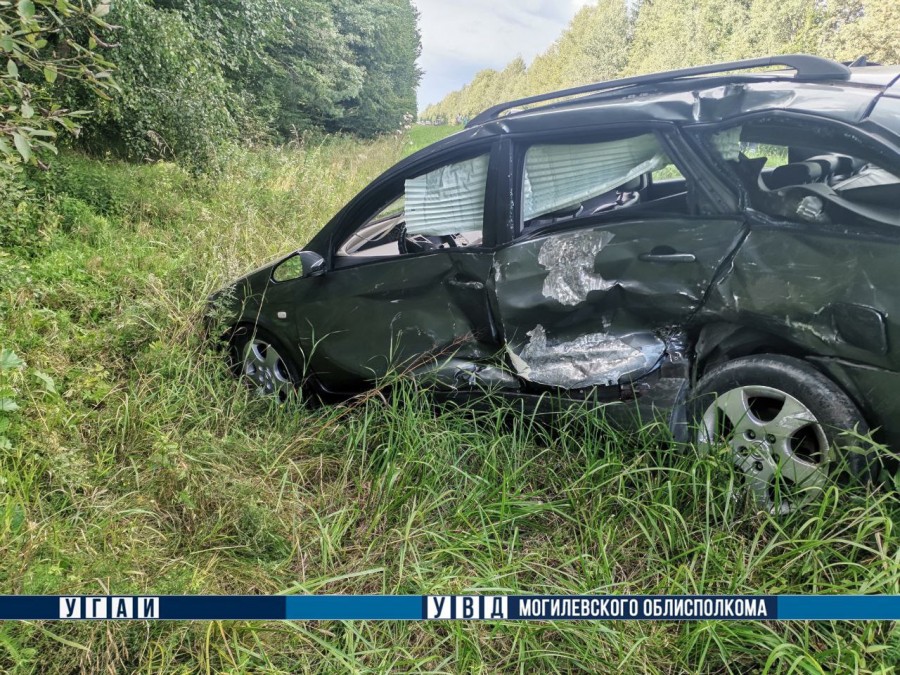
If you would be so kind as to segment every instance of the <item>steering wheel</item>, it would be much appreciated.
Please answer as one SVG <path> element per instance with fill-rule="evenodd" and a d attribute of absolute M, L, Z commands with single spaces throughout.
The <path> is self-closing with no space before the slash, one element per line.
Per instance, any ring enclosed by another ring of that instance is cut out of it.
<path fill-rule="evenodd" d="M 407 232 L 405 224 L 398 240 L 398 248 L 401 254 L 414 253 L 418 253 L 437 249 L 439 246 L 433 242 L 430 238 L 424 235 L 418 234 L 410 236 Z"/>
<path fill-rule="evenodd" d="M 632 206 L 638 203 L 641 197 L 640 192 L 634 191 L 629 191 L 625 192 L 618 192 L 615 202 L 604 204 L 596 208 L 592 213 L 592 215 L 611 211 Z"/>

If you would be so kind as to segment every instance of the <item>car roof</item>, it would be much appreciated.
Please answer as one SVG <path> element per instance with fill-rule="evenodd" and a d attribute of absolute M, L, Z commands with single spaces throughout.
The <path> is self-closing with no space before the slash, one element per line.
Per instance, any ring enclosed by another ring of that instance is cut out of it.
<path fill-rule="evenodd" d="M 849 123 L 859 122 L 871 110 L 874 99 L 883 93 L 900 96 L 900 66 L 867 65 L 851 67 L 821 58 L 802 55 L 790 55 L 783 57 L 765 57 L 775 64 L 793 63 L 794 58 L 801 67 L 752 73 L 721 72 L 729 68 L 760 67 L 760 59 L 640 76 L 582 87 L 578 89 L 598 88 L 597 93 L 585 92 L 577 97 L 561 98 L 576 89 L 554 92 L 520 101 L 538 100 L 540 105 L 522 110 L 515 109 L 516 101 L 496 106 L 475 117 L 465 129 L 413 155 L 416 159 L 488 136 L 553 131 L 597 125 L 601 111 L 603 124 L 660 122 L 683 123 L 718 122 L 749 113 L 770 110 L 784 110 L 809 113 Z M 809 63 L 824 67 L 815 73 L 803 73 L 802 66 Z M 690 76 L 691 71 L 704 71 L 709 74 Z"/>
<path fill-rule="evenodd" d="M 812 113 L 846 122 L 857 122 L 862 118 L 872 102 L 900 73 L 898 67 L 890 78 L 886 73 L 851 73 L 849 80 L 835 80 L 799 81 L 792 77 L 775 75 L 742 75 L 695 78 L 598 94 L 513 113 L 482 124 L 501 123 L 507 132 L 530 132 L 549 125 L 571 127 L 596 124 L 598 112 L 603 112 L 603 123 L 656 121 L 679 122 L 715 122 L 749 113 L 776 109 Z"/>

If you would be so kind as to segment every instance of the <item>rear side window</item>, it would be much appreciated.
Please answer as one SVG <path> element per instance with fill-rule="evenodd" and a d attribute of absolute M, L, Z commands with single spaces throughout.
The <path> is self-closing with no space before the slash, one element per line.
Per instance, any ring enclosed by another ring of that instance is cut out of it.
<path fill-rule="evenodd" d="M 625 138 L 597 142 L 538 144 L 530 146 L 525 152 L 522 183 L 522 222 L 524 231 L 532 230 L 592 216 L 597 216 L 658 202 L 656 206 L 683 212 L 687 210 L 685 179 L 672 163 L 656 136 L 650 132 Z M 654 179 L 667 186 L 654 188 Z"/>

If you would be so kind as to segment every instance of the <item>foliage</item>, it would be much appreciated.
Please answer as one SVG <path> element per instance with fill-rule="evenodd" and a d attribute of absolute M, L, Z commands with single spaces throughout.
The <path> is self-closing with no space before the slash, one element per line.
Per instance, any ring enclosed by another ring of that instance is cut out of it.
<path fill-rule="evenodd" d="M 419 72 L 415 66 L 419 45 L 415 11 L 407 0 L 116 0 L 109 18 L 121 27 L 116 33 L 117 46 L 108 56 L 115 64 L 124 94 L 108 102 L 86 127 L 83 146 L 95 152 L 108 150 L 128 159 L 176 159 L 183 164 L 200 168 L 216 164 L 222 147 L 230 142 L 287 141 L 308 130 L 342 130 L 366 136 L 397 130 L 406 114 L 414 112 Z M 70 101 L 82 102 L 84 93 L 76 88 L 68 91 Z"/>
<path fill-rule="evenodd" d="M 1 0 L 0 5 L 0 141 L 0 176 L 0 181 L 8 181 L 16 171 L 15 165 L 21 162 L 37 163 L 40 155 L 56 151 L 55 139 L 60 131 L 77 133 L 79 120 L 86 112 L 63 107 L 54 93 L 55 86 L 65 81 L 78 82 L 94 95 L 105 96 L 108 91 L 115 88 L 109 72 L 110 64 L 97 53 L 98 37 L 94 34 L 109 27 L 103 18 L 109 11 L 109 2 L 90 3 L 71 0 Z"/>
<path fill-rule="evenodd" d="M 12 414 L 20 409 L 15 397 L 15 391 L 11 384 L 11 377 L 13 372 L 24 367 L 24 362 L 11 350 L 0 348 L 0 452 L 7 451 L 12 448 L 12 443 L 8 436 Z"/>
<path fill-rule="evenodd" d="M 350 36 L 349 46 L 363 72 L 363 78 L 358 92 L 343 101 L 348 111 L 338 122 L 339 128 L 370 137 L 385 131 L 399 129 L 407 116 L 413 116 L 416 109 L 415 91 L 421 74 L 415 64 L 420 52 L 420 38 L 417 28 L 418 13 L 408 0 L 368 0 L 364 2 L 344 0 L 341 20 L 344 33 Z"/>
<path fill-rule="evenodd" d="M 843 11 L 832 12 L 838 32 L 838 55 L 846 59 L 854 59 L 865 54 L 870 61 L 887 64 L 900 63 L 900 31 L 896 30 L 900 22 L 900 0 L 845 0 Z"/>
<path fill-rule="evenodd" d="M 415 64 L 420 48 L 416 11 L 409 0 L 119 0 L 0 0 L 0 54 L 4 55 L 0 77 L 0 165 L 5 181 L 23 184 L 14 164 L 37 160 L 38 153 L 56 150 L 54 140 L 60 128 L 75 133 L 83 123 L 80 146 L 96 154 L 109 153 L 131 160 L 173 159 L 184 165 L 200 169 L 219 165 L 223 148 L 235 142 L 287 141 L 309 130 L 345 131 L 368 137 L 397 130 L 415 110 L 415 91 L 420 75 Z"/>
<path fill-rule="evenodd" d="M 864 54 L 881 63 L 900 63 L 900 39 L 894 27 L 900 17 L 900 0 L 644 0 L 636 4 L 619 0 L 602 0 L 581 10 L 563 34 L 545 53 L 538 55 L 528 67 L 518 58 L 500 72 L 489 70 L 478 72 L 471 82 L 423 111 L 423 120 L 451 120 L 472 115 L 505 100 L 628 75 L 780 53 L 809 53 L 851 61 Z"/>
<path fill-rule="evenodd" d="M 425 126 L 374 141 L 307 136 L 289 148 L 237 152 L 216 176 L 197 176 L 170 162 L 137 165 L 65 154 L 38 178 L 45 238 L 37 251 L 15 249 L 0 257 L 0 344 L 29 363 L 14 370 L 17 409 L 12 449 L 0 453 L 0 582 L 8 593 L 88 594 L 351 593 L 900 593 L 900 498 L 884 489 L 829 489 L 822 504 L 780 520 L 738 507 L 727 495 L 736 475 L 727 455 L 675 454 L 654 426 L 630 436 L 610 432 L 596 408 L 577 408 L 549 427 L 503 404 L 492 410 L 439 409 L 407 382 L 399 381 L 392 397 L 375 396 L 315 410 L 300 405 L 270 406 L 241 388 L 200 336 L 207 293 L 270 258 L 301 245 L 350 197 L 400 157 L 450 130 Z M 0 670 L 7 672 L 578 672 L 661 673 L 684 672 L 890 672 L 900 653 L 900 627 L 891 622 L 709 622 L 498 622 L 325 622 L 24 622 L 3 624 Z M 48 391 L 35 371 L 51 376 L 58 394 Z"/>
<path fill-rule="evenodd" d="M 219 67 L 210 57 L 207 41 L 197 34 L 181 12 L 158 8 L 145 0 L 116 0 L 109 18 L 120 27 L 115 36 L 117 43 L 109 58 L 115 63 L 117 79 L 122 89 L 121 94 L 104 103 L 95 115 L 86 122 L 83 137 L 83 146 L 96 152 L 110 150 L 123 157 L 133 160 L 176 158 L 189 165 L 205 166 L 214 164 L 217 150 L 223 142 L 238 138 L 238 129 L 231 113 L 234 106 L 232 95 Z M 68 100 L 79 106 L 85 96 L 81 88 L 68 92 Z"/>

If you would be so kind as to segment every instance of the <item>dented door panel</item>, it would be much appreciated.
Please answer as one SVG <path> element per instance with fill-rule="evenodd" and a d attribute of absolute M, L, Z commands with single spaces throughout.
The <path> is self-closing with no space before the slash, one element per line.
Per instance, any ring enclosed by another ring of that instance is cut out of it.
<path fill-rule="evenodd" d="M 900 323 L 900 232 L 895 236 L 842 232 L 786 223 L 774 224 L 765 222 L 752 222 L 750 232 L 730 266 L 710 290 L 709 299 L 697 319 L 712 322 L 725 321 L 772 337 L 773 351 L 786 351 L 806 356 L 843 388 L 854 399 L 881 440 L 894 447 L 900 447 L 900 437 L 895 422 L 900 403 L 897 386 L 900 381 L 900 352 L 897 347 Z"/>
<path fill-rule="evenodd" d="M 370 383 L 394 370 L 416 369 L 427 363 L 454 357 L 467 361 L 477 361 L 494 355 L 500 347 L 492 337 L 485 286 L 490 271 L 491 255 L 488 251 L 467 252 L 443 250 L 432 254 L 390 259 L 333 271 L 321 278 L 328 281 L 298 302 L 297 322 L 301 345 L 312 356 L 309 360 L 313 373 L 333 391 L 355 391 L 364 382 Z"/>
<path fill-rule="evenodd" d="M 607 223 L 539 236 L 512 244 L 496 254 L 491 288 L 510 361 L 521 378 L 536 384 L 575 389 L 596 385 L 609 385 L 640 378 L 656 368 L 700 304 L 719 266 L 740 241 L 744 228 L 741 218 L 660 217 L 651 219 Z"/>

